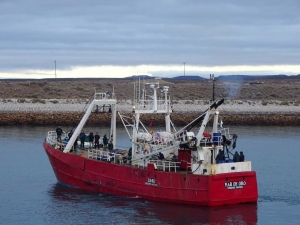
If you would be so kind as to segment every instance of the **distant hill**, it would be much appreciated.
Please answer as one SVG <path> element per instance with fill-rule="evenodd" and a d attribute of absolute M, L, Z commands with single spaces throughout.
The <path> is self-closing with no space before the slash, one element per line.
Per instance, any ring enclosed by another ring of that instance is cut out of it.
<path fill-rule="evenodd" d="M 221 75 L 217 77 L 214 78 L 217 80 L 246 80 L 263 79 L 280 79 L 295 78 L 299 78 L 300 76 L 298 75 L 289 76 L 285 75 Z"/>
<path fill-rule="evenodd" d="M 90 77 L 84 78 L 47 78 L 39 79 L 29 78 L 31 79 L 23 78 L 5 78 L 1 79 L 0 77 L 0 82 L 21 82 L 30 81 L 34 82 L 41 81 L 53 82 L 62 81 L 71 81 L 69 82 L 84 81 L 88 80 L 91 81 L 95 81 L 95 82 L 100 80 L 102 81 L 115 80 L 131 80 L 138 79 L 138 78 L 147 80 L 148 79 L 155 79 L 181 81 L 191 81 L 195 80 L 200 81 L 205 80 L 209 80 L 209 78 L 204 78 L 200 76 L 195 75 L 191 75 L 172 77 L 155 77 L 147 75 L 135 75 L 131 76 L 122 78 L 108 78 L 110 77 L 102 78 L 88 78 Z M 244 80 L 246 81 L 262 79 L 300 79 L 300 74 L 294 75 L 286 75 L 280 74 L 278 75 L 223 75 L 215 76 L 215 80 L 225 81 L 228 80 Z"/>
<path fill-rule="evenodd" d="M 190 76 L 192 75 L 185 76 L 169 77 L 154 77 L 147 75 L 133 75 L 133 76 L 122 78 L 125 79 L 138 79 L 136 78 L 145 79 L 156 79 L 154 78 L 166 80 L 172 79 L 170 80 L 205 80 L 207 79 L 199 76 Z"/>
<path fill-rule="evenodd" d="M 148 75 L 133 75 L 128 77 L 122 78 L 125 79 L 138 79 L 136 78 L 145 79 L 151 79 L 156 78 Z"/>
<path fill-rule="evenodd" d="M 176 76 L 178 77 L 166 78 L 162 78 L 165 79 L 180 80 L 205 80 L 207 79 L 199 76 Z"/>
<path fill-rule="evenodd" d="M 28 99 L 35 99 L 37 102 L 44 99 L 90 99 L 94 94 L 96 86 L 98 92 L 105 92 L 113 90 L 117 93 L 118 100 L 127 100 L 132 99 L 132 95 L 134 88 L 134 82 L 138 77 L 150 80 L 155 79 L 155 77 L 143 75 L 124 78 L 69 78 L 47 79 L 30 79 L 20 80 L 0 79 L 0 101 L 10 102 L 7 99 L 15 98 L 22 102 Z M 242 75 L 230 75 L 226 76 L 215 77 L 216 80 L 215 87 L 216 98 L 220 98 L 240 100 L 260 100 L 266 102 L 279 100 L 286 104 L 293 101 L 300 106 L 300 75 L 291 76 L 281 75 L 260 76 Z M 212 81 L 198 76 L 180 76 L 172 78 L 160 78 L 159 83 L 163 86 L 165 85 L 170 87 L 169 92 L 173 100 L 206 100 L 211 99 L 212 91 Z"/>
<path fill-rule="evenodd" d="M 215 80 L 248 80 L 267 79 L 298 79 L 300 78 L 300 74 L 288 76 L 289 75 L 278 74 L 280 75 L 223 75 L 217 76 L 216 75 Z M 188 75 L 190 76 L 182 76 L 172 77 L 168 78 L 164 77 L 161 79 L 170 80 L 209 80 L 209 78 L 204 78 L 200 76 L 195 76 Z"/>

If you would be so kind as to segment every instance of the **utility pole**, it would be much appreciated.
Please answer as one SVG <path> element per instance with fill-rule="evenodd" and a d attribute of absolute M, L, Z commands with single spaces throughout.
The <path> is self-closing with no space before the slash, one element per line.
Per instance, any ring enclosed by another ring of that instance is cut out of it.
<path fill-rule="evenodd" d="M 214 89 L 215 91 L 214 80 L 215 82 L 214 78 L 214 74 L 210 74 L 210 79 L 212 80 L 213 84 L 212 96 L 212 100 L 214 103 L 215 99 L 215 93 Z"/>
<path fill-rule="evenodd" d="M 184 77 L 185 75 L 185 66 L 186 62 L 182 63 L 184 64 Z"/>
<path fill-rule="evenodd" d="M 57 78 L 56 73 L 56 60 L 54 61 L 55 65 L 55 80 Z"/>

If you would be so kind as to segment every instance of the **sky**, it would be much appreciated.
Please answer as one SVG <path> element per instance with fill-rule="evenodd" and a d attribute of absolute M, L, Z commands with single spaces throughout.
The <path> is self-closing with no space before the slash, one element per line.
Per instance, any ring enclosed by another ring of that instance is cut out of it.
<path fill-rule="evenodd" d="M 123 77 L 135 75 L 148 75 L 156 77 L 170 77 L 186 75 L 202 76 L 208 78 L 210 73 L 216 76 L 229 74 L 256 75 L 271 75 L 282 74 L 291 75 L 300 74 L 300 0 L 216 0 L 212 1 L 202 0 L 90 0 L 53 0 L 49 1 L 33 0 L 0 0 L 0 78 L 36 78 Z"/>

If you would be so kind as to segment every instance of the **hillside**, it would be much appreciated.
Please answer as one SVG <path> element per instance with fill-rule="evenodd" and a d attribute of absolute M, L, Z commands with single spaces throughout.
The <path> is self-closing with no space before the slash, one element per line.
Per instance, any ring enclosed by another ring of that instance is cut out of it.
<path fill-rule="evenodd" d="M 117 78 L 113 79 L 107 78 L 103 78 L 95 79 L 89 78 L 83 79 L 56 79 L 26 80 L 0 80 L 0 99 L 9 99 L 13 98 L 24 99 L 88 99 L 94 94 L 96 86 L 97 92 L 103 92 L 115 90 L 118 100 L 125 100 L 133 98 L 133 94 L 134 80 L 129 78 Z M 265 101 L 278 100 L 296 103 L 300 103 L 300 76 L 288 77 L 273 77 L 256 77 L 244 79 L 239 78 L 237 79 L 217 79 L 215 82 L 215 95 L 216 99 L 224 98 L 234 100 L 258 100 Z M 159 80 L 161 86 L 169 86 L 169 91 L 173 100 L 208 100 L 212 98 L 212 81 L 204 79 L 187 80 L 181 79 L 172 79 L 168 78 Z M 147 78 L 146 82 L 152 82 L 157 80 Z"/>

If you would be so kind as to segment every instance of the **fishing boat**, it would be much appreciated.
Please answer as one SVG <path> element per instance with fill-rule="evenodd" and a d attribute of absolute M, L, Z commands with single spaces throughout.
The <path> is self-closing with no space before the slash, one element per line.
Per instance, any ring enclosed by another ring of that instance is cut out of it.
<path fill-rule="evenodd" d="M 236 156 L 236 147 L 237 135 L 229 133 L 229 128 L 223 128 L 222 123 L 219 119 L 219 107 L 225 99 L 211 102 L 206 111 L 199 114 L 199 116 L 182 128 L 177 129 L 171 119 L 172 108 L 167 86 L 160 87 L 158 82 L 144 83 L 143 85 L 134 85 L 134 98 L 131 116 L 123 115 L 118 109 L 115 92 L 95 93 L 94 97 L 72 136 L 68 139 L 67 134 L 63 134 L 61 142 L 55 131 L 49 131 L 43 145 L 55 174 L 58 182 L 68 186 L 104 193 L 133 197 L 137 197 L 149 200 L 182 204 L 216 206 L 243 203 L 257 203 L 258 195 L 256 172 L 252 170 L 251 161 L 245 161 L 241 155 Z M 128 134 L 131 144 L 130 149 L 114 149 L 109 151 L 106 147 L 96 148 L 92 147 L 74 151 L 74 144 L 90 115 L 104 105 L 108 106 L 111 119 L 111 124 L 109 137 L 112 144 L 116 147 L 117 139 L 116 126 L 117 116 L 119 116 Z M 146 126 L 141 120 L 141 114 L 151 115 L 155 114 L 164 115 L 164 127 L 157 130 L 153 127 Z M 158 97 L 157 90 L 162 94 Z"/>

